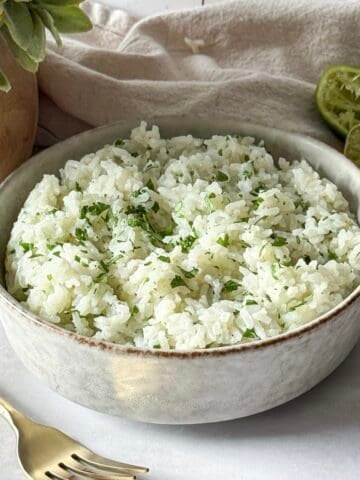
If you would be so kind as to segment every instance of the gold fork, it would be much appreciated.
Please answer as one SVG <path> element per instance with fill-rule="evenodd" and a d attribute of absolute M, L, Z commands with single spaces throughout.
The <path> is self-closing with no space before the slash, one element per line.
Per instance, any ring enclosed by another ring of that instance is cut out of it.
<path fill-rule="evenodd" d="M 136 473 L 146 473 L 149 469 L 142 467 L 113 461 L 97 455 L 60 431 L 34 422 L 29 419 L 0 397 L 0 414 L 9 422 L 16 432 L 18 441 L 18 456 L 21 466 L 28 477 L 33 480 L 67 480 L 73 478 L 100 480 L 119 480 L 134 479 Z"/>

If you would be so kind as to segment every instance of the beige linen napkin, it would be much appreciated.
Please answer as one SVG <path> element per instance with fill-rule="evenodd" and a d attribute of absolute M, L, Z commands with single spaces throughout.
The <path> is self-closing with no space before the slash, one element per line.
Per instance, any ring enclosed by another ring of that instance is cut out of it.
<path fill-rule="evenodd" d="M 360 64 L 360 0 L 241 0 L 192 10 L 161 14 L 138 21 L 122 11 L 111 10 L 99 4 L 88 2 L 84 6 L 95 26 L 90 33 L 66 36 L 63 47 L 57 48 L 50 39 L 48 56 L 38 72 L 41 92 L 40 124 L 38 142 L 43 147 L 83 130 L 125 118 L 131 123 L 154 116 L 187 114 L 211 116 L 216 123 L 216 115 L 226 113 L 244 120 L 312 135 L 335 145 L 339 143 L 322 122 L 314 104 L 315 85 L 322 70 L 329 65 L 336 63 Z"/>

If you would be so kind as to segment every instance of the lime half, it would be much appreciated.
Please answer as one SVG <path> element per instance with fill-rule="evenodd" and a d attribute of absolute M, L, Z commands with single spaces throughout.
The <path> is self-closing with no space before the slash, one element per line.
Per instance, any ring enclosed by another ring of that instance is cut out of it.
<path fill-rule="evenodd" d="M 356 165 L 360 167 L 360 124 L 353 127 L 348 134 L 346 140 L 344 151 L 345 156 L 352 160 Z"/>
<path fill-rule="evenodd" d="M 318 83 L 316 93 L 316 100 L 318 108 L 322 116 L 329 125 L 341 135 L 345 137 L 354 125 L 360 123 L 360 68 L 343 65 L 334 65 L 323 72 Z"/>

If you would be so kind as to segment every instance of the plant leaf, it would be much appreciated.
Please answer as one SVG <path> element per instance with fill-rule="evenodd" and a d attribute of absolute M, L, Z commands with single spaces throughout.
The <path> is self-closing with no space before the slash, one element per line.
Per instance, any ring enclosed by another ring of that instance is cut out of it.
<path fill-rule="evenodd" d="M 38 67 L 38 63 L 29 56 L 26 51 L 22 50 L 13 40 L 6 26 L 4 24 L 0 29 L 0 31 L 4 38 L 6 42 L 19 64 L 26 70 L 33 73 L 37 71 Z"/>
<path fill-rule="evenodd" d="M 47 6 L 47 11 L 50 13 L 54 20 L 55 25 L 57 29 L 60 33 L 71 33 L 84 32 L 89 30 L 92 28 L 92 24 L 90 20 L 87 16 L 79 7 L 73 6 Z"/>
<path fill-rule="evenodd" d="M 7 93 L 11 88 L 10 82 L 9 81 L 6 75 L 0 70 L 0 91 Z"/>
<path fill-rule="evenodd" d="M 32 38 L 33 30 L 33 24 L 32 17 L 28 8 L 24 3 L 18 3 L 12 0 L 8 0 L 4 5 L 4 19 L 7 27 L 14 42 L 21 48 L 26 51 L 29 46 Z"/>
<path fill-rule="evenodd" d="M 28 55 L 36 62 L 40 62 L 45 59 L 46 49 L 46 45 L 45 28 L 40 17 L 36 11 L 32 11 L 33 25 L 33 34 L 31 42 L 29 47 L 27 51 Z"/>
<path fill-rule="evenodd" d="M 61 47 L 62 43 L 59 33 L 59 32 L 56 27 L 53 18 L 48 11 L 42 8 L 38 7 L 33 7 L 33 9 L 37 12 L 46 28 L 50 31 L 57 45 Z"/>
<path fill-rule="evenodd" d="M 54 6 L 78 6 L 85 0 L 60 0 L 62 1 L 56 0 L 38 0 L 38 1 L 46 7 L 47 5 Z"/>

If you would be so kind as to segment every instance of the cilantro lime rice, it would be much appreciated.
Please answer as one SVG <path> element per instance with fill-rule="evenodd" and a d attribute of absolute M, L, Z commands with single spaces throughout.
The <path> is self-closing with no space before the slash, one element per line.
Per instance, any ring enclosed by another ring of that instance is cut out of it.
<path fill-rule="evenodd" d="M 318 175 L 305 160 L 289 162 L 281 157 L 276 165 L 264 146 L 247 137 L 215 136 L 206 140 L 185 136 L 162 140 L 156 126 L 147 131 L 146 123 L 132 131 L 130 139 L 121 139 L 78 161 L 69 160 L 60 174 L 60 181 L 55 175 L 46 175 L 30 194 L 12 230 L 6 261 L 8 290 L 30 310 L 47 320 L 80 334 L 112 342 L 151 348 L 192 349 L 228 345 L 268 338 L 307 323 L 338 304 L 360 283 L 360 230 L 343 196 L 334 184 Z"/>

